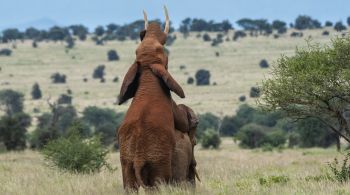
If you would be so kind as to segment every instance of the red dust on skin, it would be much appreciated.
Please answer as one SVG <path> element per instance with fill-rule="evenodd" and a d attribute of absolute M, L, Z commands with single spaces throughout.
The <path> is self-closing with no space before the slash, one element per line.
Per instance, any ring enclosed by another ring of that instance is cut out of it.
<path fill-rule="evenodd" d="M 137 190 L 140 186 L 145 187 L 154 187 L 159 182 L 169 182 L 172 177 L 172 157 L 175 147 L 175 130 L 170 89 L 182 98 L 186 97 L 181 87 L 172 77 L 166 69 L 167 59 L 163 49 L 169 29 L 169 18 L 167 17 L 165 32 L 161 31 L 160 25 L 156 23 L 148 24 L 146 14 L 145 21 L 146 31 L 143 39 L 136 51 L 136 59 L 133 65 L 129 69 L 124 78 L 120 92 L 119 103 L 120 104 L 133 97 L 132 102 L 118 131 L 118 139 L 120 146 L 120 158 L 121 162 L 124 188 L 133 190 Z"/>

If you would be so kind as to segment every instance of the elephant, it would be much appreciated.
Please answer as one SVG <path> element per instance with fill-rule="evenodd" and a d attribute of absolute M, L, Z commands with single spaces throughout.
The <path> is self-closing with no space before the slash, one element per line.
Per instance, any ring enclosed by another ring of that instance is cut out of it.
<path fill-rule="evenodd" d="M 142 41 L 136 50 L 136 60 L 128 70 L 123 80 L 118 101 L 119 105 L 131 98 L 133 99 L 119 128 L 117 134 L 120 147 L 120 159 L 121 163 L 124 188 L 128 190 L 137 190 L 141 186 L 145 188 L 150 187 L 154 187 L 159 182 L 170 182 L 172 175 L 171 161 L 175 146 L 174 116 L 172 110 L 172 100 L 170 90 L 174 92 L 181 98 L 185 97 L 183 90 L 167 70 L 167 57 L 163 49 L 169 30 L 169 19 L 167 10 L 165 7 L 166 23 L 164 33 L 161 29 L 159 24 L 155 23 L 148 24 L 147 15 L 144 11 L 145 25 L 145 33 Z"/>
<path fill-rule="evenodd" d="M 196 170 L 196 161 L 194 155 L 194 146 L 196 145 L 195 132 L 199 121 L 193 110 L 187 106 L 182 104 L 178 105 L 173 101 L 173 109 L 175 125 L 176 130 L 175 133 L 175 137 L 176 143 L 175 150 L 173 154 L 172 167 L 173 174 L 172 178 L 174 182 L 188 181 L 195 185 L 195 175 L 199 181 L 200 180 Z"/>

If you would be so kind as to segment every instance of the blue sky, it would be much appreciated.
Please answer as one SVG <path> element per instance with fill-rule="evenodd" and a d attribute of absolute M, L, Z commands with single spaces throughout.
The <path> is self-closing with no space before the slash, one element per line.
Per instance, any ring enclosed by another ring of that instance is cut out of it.
<path fill-rule="evenodd" d="M 100 24 L 104 25 L 112 22 L 114 23 L 121 24 L 144 18 L 141 11 L 145 9 L 149 15 L 149 19 L 156 18 L 164 18 L 162 6 L 167 5 L 172 22 L 173 22 L 176 28 L 185 17 L 194 17 L 208 19 L 212 19 L 216 21 L 220 21 L 227 19 L 233 23 L 239 19 L 244 17 L 255 18 L 264 18 L 269 20 L 280 19 L 290 23 L 300 14 L 304 14 L 309 15 L 323 22 L 329 20 L 334 22 L 341 20 L 346 23 L 346 17 L 350 16 L 350 0 L 248 0 L 150 0 L 11 0 L 1 2 L 0 15 L 0 27 L 7 27 L 16 26 L 41 19 L 51 19 L 60 25 L 83 24 L 91 28 Z"/>

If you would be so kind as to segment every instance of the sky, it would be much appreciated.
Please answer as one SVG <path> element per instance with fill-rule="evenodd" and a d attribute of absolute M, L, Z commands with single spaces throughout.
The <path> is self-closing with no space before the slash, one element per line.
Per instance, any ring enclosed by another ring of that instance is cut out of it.
<path fill-rule="evenodd" d="M 279 19 L 289 23 L 294 21 L 299 14 L 308 15 L 322 22 L 329 20 L 333 22 L 340 21 L 346 22 L 346 18 L 350 15 L 350 0 L 249 0 L 5 0 L 1 2 L 0 13 L 0 28 L 15 27 L 27 24 L 34 24 L 42 22 L 53 23 L 60 25 L 82 24 L 87 26 L 91 29 L 99 25 L 105 25 L 111 23 L 122 24 L 134 21 L 143 18 L 142 10 L 146 10 L 149 19 L 160 18 L 164 19 L 163 4 L 168 7 L 170 18 L 176 28 L 178 26 L 185 17 L 197 18 L 203 18 L 207 20 L 221 21 L 227 18 L 236 27 L 235 21 L 245 17 L 256 19 L 264 18 L 270 20 Z"/>

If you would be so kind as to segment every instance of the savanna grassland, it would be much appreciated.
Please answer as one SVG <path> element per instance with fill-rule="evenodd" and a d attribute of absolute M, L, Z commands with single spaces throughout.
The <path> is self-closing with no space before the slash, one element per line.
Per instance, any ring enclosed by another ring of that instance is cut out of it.
<path fill-rule="evenodd" d="M 102 46 L 98 46 L 89 39 L 83 42 L 77 41 L 73 49 L 65 49 L 65 42 L 40 42 L 35 50 L 32 46 L 32 41 L 16 42 L 16 49 L 12 49 L 13 44 L 0 44 L 0 48 L 11 48 L 13 52 L 11 57 L 0 57 L 0 65 L 2 69 L 0 73 L 0 89 L 12 89 L 25 93 L 25 111 L 32 114 L 35 107 L 41 112 L 48 111 L 49 107 L 46 100 L 50 97 L 54 100 L 71 88 L 73 94 L 73 105 L 78 111 L 82 111 L 86 106 L 94 106 L 113 108 L 118 112 L 127 110 L 129 103 L 121 106 L 114 105 L 119 91 L 122 79 L 128 68 L 133 62 L 135 58 L 135 51 L 138 43 L 134 41 L 111 41 Z M 230 41 L 225 42 L 216 47 L 212 47 L 210 42 L 204 42 L 202 38 L 197 38 L 198 33 L 193 33 L 185 40 L 181 34 L 177 34 L 177 38 L 173 45 L 167 48 L 170 50 L 169 65 L 169 71 L 182 86 L 186 94 L 186 99 L 181 99 L 173 95 L 178 103 L 185 103 L 194 109 L 196 113 L 212 112 L 220 116 L 234 114 L 235 109 L 240 105 L 238 98 L 242 95 L 249 97 L 250 88 L 259 84 L 263 78 L 269 76 L 269 69 L 260 69 L 259 64 L 260 60 L 266 59 L 272 66 L 281 54 L 292 55 L 297 47 L 302 47 L 306 45 L 306 41 L 310 36 L 313 41 L 321 43 L 329 43 L 331 37 L 337 35 L 337 33 L 329 28 L 330 36 L 322 36 L 322 30 L 312 30 L 304 31 L 304 36 L 300 38 L 291 38 L 289 35 L 291 31 L 277 39 L 272 36 L 247 37 L 236 41 L 232 41 L 233 33 L 224 36 L 224 40 L 228 37 Z M 189 76 L 194 77 L 197 70 L 202 68 L 209 70 L 211 75 L 210 81 L 212 85 L 198 87 L 186 83 Z M 106 66 L 105 74 L 106 82 L 102 83 L 97 79 L 91 79 L 94 68 L 102 64 Z M 40 100 L 31 100 L 30 91 L 35 82 L 39 83 L 44 97 Z M 67 75 L 67 84 L 52 84 L 50 76 L 57 72 Z M 115 49 L 120 57 L 119 61 L 107 61 L 107 52 L 111 49 Z M 118 75 L 120 81 L 116 83 L 111 81 Z M 248 98 L 247 103 L 255 103 L 254 99 Z M 185 65 L 186 69 L 180 70 L 180 65 Z M 216 57 L 214 52 L 219 52 L 220 56 Z M 83 82 L 84 78 L 88 78 L 88 82 Z M 214 32 L 211 37 L 217 37 Z"/>
<path fill-rule="evenodd" d="M 158 193 L 163 194 L 226 194 L 345 194 L 350 192 L 350 184 L 331 181 L 326 178 L 328 171 L 326 163 L 332 161 L 334 157 L 340 156 L 334 148 L 324 149 L 307 149 L 303 150 L 299 149 L 265 152 L 258 150 L 245 150 L 241 149 L 230 139 L 224 139 L 221 147 L 218 151 L 208 150 L 196 149 L 196 156 L 198 164 L 198 169 L 202 182 L 198 182 L 195 191 L 191 188 L 181 185 L 178 187 L 162 185 Z M 123 194 L 121 172 L 119 160 L 119 153 L 112 152 L 109 157 L 110 163 L 118 167 L 116 171 L 112 172 L 105 170 L 99 173 L 87 175 L 62 172 L 47 166 L 39 153 L 31 151 L 27 151 L 17 153 L 13 152 L 0 154 L 0 194 L 75 194 Z M 146 194 L 142 189 L 140 194 Z"/>
<path fill-rule="evenodd" d="M 25 93 L 25 112 L 35 116 L 49 110 L 47 99 L 55 100 L 69 89 L 73 92 L 73 105 L 80 113 L 86 106 L 95 106 L 111 108 L 119 112 L 125 111 L 130 104 L 119 106 L 115 105 L 121 82 L 126 71 L 134 60 L 137 41 L 110 41 L 99 47 L 89 39 L 83 42 L 77 40 L 74 49 L 66 49 L 64 42 L 38 42 L 38 48 L 32 48 L 32 41 L 17 41 L 13 50 L 13 44 L 0 44 L 0 48 L 11 48 L 13 52 L 10 57 L 0 56 L 0 89 L 12 89 Z M 169 47 L 169 71 L 182 86 L 186 94 L 185 100 L 172 95 L 178 103 L 185 103 L 198 113 L 211 112 L 221 117 L 234 114 L 240 103 L 238 98 L 242 95 L 248 96 L 247 103 L 255 105 L 255 99 L 249 97 L 250 87 L 259 85 L 262 79 L 269 76 L 269 68 L 263 69 L 259 67 L 259 60 L 266 59 L 272 66 L 281 55 L 293 55 L 296 48 L 306 46 L 305 38 L 323 44 L 329 44 L 331 38 L 340 34 L 329 28 L 330 36 L 321 36 L 324 29 L 303 31 L 304 37 L 292 39 L 289 35 L 293 30 L 277 39 L 272 36 L 247 37 L 232 42 L 233 32 L 228 33 L 229 40 L 215 47 L 197 37 L 198 33 L 193 33 L 185 40 L 180 33 L 173 45 Z M 327 163 L 342 155 L 336 152 L 335 148 L 290 149 L 269 151 L 240 149 L 231 138 L 224 138 L 219 150 L 204 150 L 197 146 L 195 153 L 199 172 L 202 182 L 198 182 L 195 190 L 182 185 L 178 187 L 164 185 L 160 187 L 160 194 L 234 194 L 343 194 L 350 193 L 350 184 L 331 181 L 328 177 Z M 0 153 L 0 194 L 122 194 L 123 190 L 120 165 L 118 152 L 110 152 L 108 161 L 118 169 L 112 172 L 105 170 L 98 173 L 88 175 L 67 173 L 48 167 L 39 152 L 28 150 L 22 152 L 14 152 Z M 194 77 L 197 70 L 202 68 L 210 70 L 212 85 L 199 87 L 185 83 L 190 76 Z M 93 69 L 102 63 L 106 66 L 106 83 L 92 79 Z M 44 97 L 40 100 L 32 100 L 30 94 L 34 82 L 39 83 Z M 49 76 L 57 72 L 67 75 L 67 84 L 53 84 Z M 114 48 L 120 56 L 120 61 L 107 61 L 107 52 Z M 118 75 L 119 82 L 112 81 Z M 180 69 L 180 65 L 185 65 L 186 69 Z M 31 130 L 35 128 L 35 118 Z M 214 54 L 220 52 L 219 58 Z M 209 33 L 213 38 L 217 35 Z M 89 79 L 84 83 L 83 78 Z M 37 108 L 40 112 L 33 112 Z"/>

